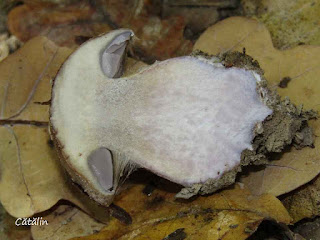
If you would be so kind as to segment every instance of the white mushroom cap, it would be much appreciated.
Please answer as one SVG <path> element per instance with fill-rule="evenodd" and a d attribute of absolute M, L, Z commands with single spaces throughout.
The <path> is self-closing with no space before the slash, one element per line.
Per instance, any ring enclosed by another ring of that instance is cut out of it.
<path fill-rule="evenodd" d="M 114 56 L 125 52 L 125 43 L 132 34 L 129 30 L 116 30 L 86 43 L 70 56 L 59 72 L 54 82 L 51 112 L 51 126 L 55 133 L 54 138 L 58 143 L 71 172 L 75 172 L 84 188 L 99 202 L 106 201 L 102 196 L 114 195 L 120 177 L 125 166 L 130 162 L 145 168 L 174 182 L 187 186 L 196 183 L 202 183 L 210 179 L 219 179 L 223 173 L 239 166 L 242 150 L 250 149 L 253 136 L 253 130 L 256 124 L 263 121 L 272 111 L 261 100 L 257 90 L 257 83 L 260 79 L 259 75 L 251 71 L 238 68 L 225 68 L 222 64 L 191 56 L 181 57 L 158 62 L 134 75 L 122 78 L 110 78 L 118 75 L 122 56 Z"/>

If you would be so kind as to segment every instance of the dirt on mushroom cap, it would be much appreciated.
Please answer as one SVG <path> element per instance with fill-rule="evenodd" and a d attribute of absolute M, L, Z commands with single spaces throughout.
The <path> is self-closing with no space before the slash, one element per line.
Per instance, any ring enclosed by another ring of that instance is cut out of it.
<path fill-rule="evenodd" d="M 313 147 L 314 139 L 312 130 L 308 125 L 308 120 L 317 118 L 317 113 L 312 110 L 303 110 L 302 106 L 295 106 L 289 99 L 281 100 L 279 95 L 274 91 L 269 90 L 270 98 L 267 103 L 273 110 L 273 114 L 266 119 L 261 125 L 257 126 L 254 132 L 254 138 L 252 144 L 253 150 L 246 149 L 242 152 L 240 165 L 231 171 L 224 173 L 220 179 L 216 180 L 210 179 L 203 184 L 195 184 L 190 187 L 182 189 L 177 195 L 177 197 L 184 198 L 189 198 L 197 194 L 201 194 L 206 195 L 231 184 L 234 183 L 238 172 L 244 167 L 248 165 L 260 165 L 268 163 L 268 156 L 272 153 L 280 153 L 286 148 L 292 145 L 299 149 L 305 147 Z M 258 73 L 263 75 L 263 71 L 260 67 L 259 63 L 250 56 L 246 54 L 244 49 L 242 53 L 238 52 L 227 52 L 220 55 L 219 57 L 224 65 L 228 67 L 238 67 L 256 71 Z M 193 55 L 200 55 L 209 59 L 213 56 L 198 50 L 193 53 Z M 261 84 L 267 85 L 265 78 Z"/>

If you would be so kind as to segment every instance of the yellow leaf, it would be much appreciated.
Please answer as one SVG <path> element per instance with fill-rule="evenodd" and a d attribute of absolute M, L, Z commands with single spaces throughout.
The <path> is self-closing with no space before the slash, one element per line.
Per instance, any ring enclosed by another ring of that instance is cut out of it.
<path fill-rule="evenodd" d="M 306 109 L 311 109 L 320 110 L 320 93 L 320 84 L 319 80 L 320 70 L 319 64 L 320 60 L 320 46 L 299 46 L 289 50 L 281 51 L 274 48 L 268 31 L 265 26 L 254 20 L 241 17 L 232 17 L 216 24 L 206 30 L 195 44 L 194 50 L 198 49 L 211 54 L 216 54 L 230 50 L 235 51 L 241 51 L 245 48 L 246 53 L 258 61 L 261 67 L 265 72 L 265 76 L 272 88 L 277 87 L 281 80 L 288 76 L 291 80 L 286 88 L 278 88 L 278 91 L 281 96 L 289 96 L 292 101 L 298 105 L 303 104 Z M 314 178 L 320 171 L 320 156 L 319 152 L 320 142 L 318 137 L 315 138 L 315 149 L 305 148 L 301 150 L 292 149 L 291 151 L 284 153 L 281 159 L 272 161 L 263 170 L 252 172 L 241 180 L 251 189 L 254 194 L 270 193 L 276 196 L 286 193 L 304 184 Z M 310 122 L 316 136 L 320 136 L 320 120 Z"/>
<path fill-rule="evenodd" d="M 143 193 L 144 186 L 136 184 L 130 188 L 125 190 L 115 200 L 116 205 L 126 210 L 132 217 L 132 225 L 125 226 L 116 219 L 111 220 L 107 226 L 99 233 L 94 235 L 76 239 L 86 240 L 131 239 L 137 240 L 148 239 L 156 240 L 175 235 L 188 237 L 185 239 L 245 239 L 255 231 L 263 219 L 270 218 L 275 219 L 276 221 L 288 224 L 291 218 L 279 200 L 273 196 L 267 194 L 257 197 L 252 196 L 248 190 L 237 188 L 222 191 L 211 196 L 203 197 L 199 197 L 195 200 L 191 201 L 183 201 L 175 200 L 174 193 L 171 193 L 157 189 L 149 196 Z"/>
<path fill-rule="evenodd" d="M 107 217 L 105 211 L 69 182 L 64 170 L 60 166 L 59 161 L 54 150 L 48 134 L 48 104 L 37 104 L 50 101 L 51 82 L 64 60 L 72 51 L 66 48 L 60 48 L 44 37 L 37 37 L 26 44 L 0 64 L 0 104 L 1 108 L 0 133 L 0 169 L 1 173 L 0 184 L 0 200 L 4 207 L 13 217 L 27 217 L 50 208 L 61 199 L 69 200 L 87 212 L 104 221 Z"/>

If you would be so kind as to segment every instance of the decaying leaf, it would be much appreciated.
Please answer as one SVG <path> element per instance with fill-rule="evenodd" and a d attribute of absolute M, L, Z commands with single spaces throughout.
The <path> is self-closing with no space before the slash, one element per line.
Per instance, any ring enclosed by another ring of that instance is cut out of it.
<path fill-rule="evenodd" d="M 320 177 L 318 176 L 317 178 L 305 185 L 299 188 L 282 199 L 282 202 L 289 212 L 292 217 L 294 222 L 298 222 L 300 220 L 304 218 L 312 218 L 320 215 Z"/>
<path fill-rule="evenodd" d="M 134 43 L 134 53 L 147 62 L 151 62 L 155 60 L 163 60 L 177 56 L 186 55 L 190 53 L 192 48 L 192 43 L 183 37 L 186 24 L 185 18 L 181 14 L 174 16 L 168 16 L 164 17 L 160 15 L 163 10 L 162 1 L 142 1 L 112 0 L 107 1 L 100 1 L 100 7 L 109 18 L 113 24 L 120 28 L 127 28 L 133 30 L 139 40 Z"/>
<path fill-rule="evenodd" d="M 283 203 L 288 210 L 294 221 L 296 222 L 304 218 L 311 218 L 320 215 L 319 204 L 320 206 L 320 179 L 319 174 L 314 180 L 302 186 L 283 198 L 282 201 Z M 281 90 L 282 94 L 286 94 L 291 95 L 293 99 L 298 99 L 295 101 L 302 101 L 319 111 L 320 109 L 320 97 L 317 93 L 320 89 L 320 83 L 318 78 L 320 71 L 319 65 L 316 69 L 310 69 L 303 78 L 298 78 L 293 81 L 291 86 L 287 88 Z M 318 120 L 311 123 L 314 129 L 316 137 L 315 147 L 317 148 L 313 150 L 317 152 L 317 158 L 310 154 L 310 151 L 306 152 L 305 157 L 311 160 L 311 162 L 307 162 L 304 164 L 316 165 L 320 155 L 318 148 L 320 144 L 319 141 L 320 125 L 320 121 Z M 299 156 L 297 151 L 294 156 L 298 161 L 298 159 L 302 160 L 300 154 Z M 317 60 L 320 60 L 319 55 Z"/>
<path fill-rule="evenodd" d="M 132 217 L 132 224 L 126 226 L 115 219 L 111 220 L 107 226 L 99 233 L 91 236 L 76 239 L 88 240 L 129 239 L 154 239 L 152 240 L 164 239 L 245 239 L 253 233 L 259 225 L 262 220 L 266 218 L 272 218 L 279 222 L 288 224 L 290 221 L 290 217 L 283 206 L 280 201 L 273 196 L 268 194 L 257 197 L 253 197 L 248 190 L 244 190 L 237 186 L 233 189 L 226 190 L 207 197 L 200 197 L 192 201 L 179 201 L 174 199 L 174 194 L 167 191 L 156 189 L 150 194 L 145 194 L 145 186 L 140 184 L 135 184 L 117 197 L 114 203 L 119 208 L 123 209 Z"/>
<path fill-rule="evenodd" d="M 100 223 L 95 220 L 77 208 L 72 206 L 64 205 L 60 205 L 55 209 L 48 214 L 41 214 L 42 218 L 48 221 L 48 225 L 37 226 L 35 225 L 31 227 L 31 229 L 33 240 L 60 240 L 89 235 L 99 231 L 105 224 Z"/>
<path fill-rule="evenodd" d="M 252 16 L 256 18 L 266 26 L 270 32 L 275 47 L 281 49 L 287 49 L 288 47 L 292 47 L 303 44 L 319 45 L 320 41 L 319 15 L 320 7 L 320 1 L 300 0 L 291 1 L 281 0 L 264 0 L 260 1 L 252 0 L 241 0 L 242 7 L 246 16 Z"/>
<path fill-rule="evenodd" d="M 90 38 L 109 31 L 113 28 L 128 28 L 133 30 L 138 38 L 134 45 L 134 54 L 147 61 L 162 60 L 172 57 L 189 54 L 192 48 L 191 41 L 184 39 L 183 35 L 186 24 L 183 17 L 179 16 L 172 16 L 165 19 L 160 18 L 160 13 L 150 9 L 161 9 L 156 2 L 148 1 L 135 1 L 114 0 L 110 1 L 95 1 L 91 4 L 87 1 L 80 1 L 61 5 L 53 4 L 49 4 L 42 1 L 25 1 L 24 5 L 18 6 L 9 12 L 8 19 L 8 27 L 11 33 L 15 35 L 24 42 L 29 40 L 33 37 L 40 35 L 47 37 L 60 46 L 75 47 Z"/>
<path fill-rule="evenodd" d="M 1 173 L 0 184 L 0 200 L 4 207 L 13 217 L 27 217 L 50 208 L 60 199 L 67 199 L 91 214 L 95 211 L 95 216 L 104 221 L 107 216 L 106 210 L 98 206 L 68 181 L 60 166 L 48 133 L 48 101 L 50 100 L 51 80 L 55 75 L 62 63 L 71 51 L 65 48 L 58 48 L 54 43 L 43 37 L 39 37 L 30 41 L 22 48 L 7 58 L 0 66 L 0 103 L 1 109 L 0 132 L 0 169 Z"/>
<path fill-rule="evenodd" d="M 246 53 L 258 61 L 261 67 L 265 72 L 265 76 L 271 87 L 277 87 L 283 78 L 290 77 L 291 80 L 286 88 L 278 88 L 278 91 L 281 96 L 288 96 L 296 105 L 303 104 L 305 109 L 320 110 L 320 97 L 316 93 L 320 91 L 320 86 L 318 77 L 320 73 L 320 69 L 318 64 L 320 60 L 320 47 L 314 46 L 301 46 L 285 51 L 280 51 L 274 48 L 269 33 L 265 27 L 254 20 L 241 17 L 232 17 L 221 22 L 209 28 L 199 39 L 195 44 L 194 49 L 198 49 L 210 54 L 216 54 L 232 50 L 236 50 L 241 52 L 245 49 Z M 320 156 L 319 152 L 320 142 L 317 137 L 315 138 L 315 149 L 307 148 L 300 150 L 291 149 L 291 151 L 284 153 L 279 160 L 275 160 L 268 164 L 263 170 L 252 172 L 241 180 L 256 194 L 269 193 L 277 196 L 288 192 L 304 184 L 314 178 L 320 172 Z M 315 136 L 320 136 L 320 122 L 311 120 L 310 124 L 313 128 Z"/>
<path fill-rule="evenodd" d="M 40 2 L 30 1 L 23 5 L 17 7 L 10 11 L 8 17 L 8 27 L 11 33 L 17 36 L 21 41 L 26 42 L 32 38 L 40 35 L 45 36 L 60 46 L 76 47 L 85 40 L 92 37 L 111 30 L 110 26 L 106 22 L 102 22 L 102 15 L 97 13 L 97 9 L 92 6 L 86 1 L 80 1 L 65 5 L 51 4 Z"/>

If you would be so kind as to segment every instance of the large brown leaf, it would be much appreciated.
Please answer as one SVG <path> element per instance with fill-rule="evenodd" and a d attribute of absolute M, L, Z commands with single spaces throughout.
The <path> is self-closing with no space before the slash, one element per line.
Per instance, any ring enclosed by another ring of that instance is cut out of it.
<path fill-rule="evenodd" d="M 312 108 L 316 110 L 320 110 L 320 95 L 316 93 L 320 91 L 320 84 L 319 80 L 320 70 L 319 64 L 320 60 L 320 47 L 316 46 L 300 46 L 284 51 L 279 51 L 273 47 L 269 32 L 263 25 L 254 20 L 241 17 L 232 17 L 221 22 L 207 29 L 195 44 L 194 49 L 198 49 L 211 54 L 216 54 L 230 50 L 234 50 L 241 51 L 245 48 L 246 53 L 258 61 L 261 67 L 265 72 L 265 76 L 272 88 L 276 88 L 284 78 L 289 77 L 291 80 L 286 88 L 278 88 L 278 91 L 281 96 L 289 96 L 292 101 L 298 105 L 303 104 L 306 109 Z M 300 150 L 291 149 L 291 151 L 284 153 L 279 160 L 272 161 L 263 170 L 252 172 L 241 180 L 251 189 L 254 194 L 270 193 L 277 196 L 288 192 L 304 184 L 314 178 L 320 171 L 320 153 L 319 155 L 320 142 L 318 137 L 315 138 L 315 149 L 307 148 Z M 310 122 L 316 136 L 320 136 L 320 120 Z"/>
<path fill-rule="evenodd" d="M 54 77 L 62 63 L 71 52 L 71 50 L 64 48 L 58 48 L 54 43 L 43 37 L 38 37 L 25 44 L 25 46 L 5 59 L 0 65 L 0 119 L 13 119 L 18 120 L 48 122 L 48 104 L 44 104 L 51 99 L 51 81 Z"/>
<path fill-rule="evenodd" d="M 199 197 L 192 201 L 177 201 L 174 197 L 175 194 L 167 191 L 157 189 L 152 192 L 151 196 L 144 193 L 145 186 L 140 184 L 136 184 L 119 195 L 115 201 L 116 205 L 126 210 L 132 219 L 132 224 L 126 226 L 115 219 L 111 220 L 107 226 L 99 233 L 91 236 L 76 239 L 86 240 L 133 239 L 137 240 L 148 239 L 156 240 L 165 239 L 200 239 L 207 240 L 222 239 L 245 239 L 255 231 L 263 219 L 270 218 L 283 223 L 288 224 L 291 219 L 287 212 L 279 200 L 274 196 L 267 194 L 257 197 L 252 196 L 248 190 L 242 189 L 237 186 L 233 189 L 223 191 L 207 197 Z"/>
<path fill-rule="evenodd" d="M 59 163 L 48 134 L 48 115 L 51 86 L 51 82 L 64 60 L 72 51 L 66 48 L 60 48 L 44 37 L 37 37 L 26 44 L 0 64 L 0 103 L 1 109 L 0 132 L 0 169 L 1 173 L 0 184 L 0 200 L 4 207 L 13 217 L 27 217 L 50 208 L 61 199 L 67 199 L 104 222 L 107 215 L 106 211 L 93 202 L 73 185 L 69 181 Z"/>

